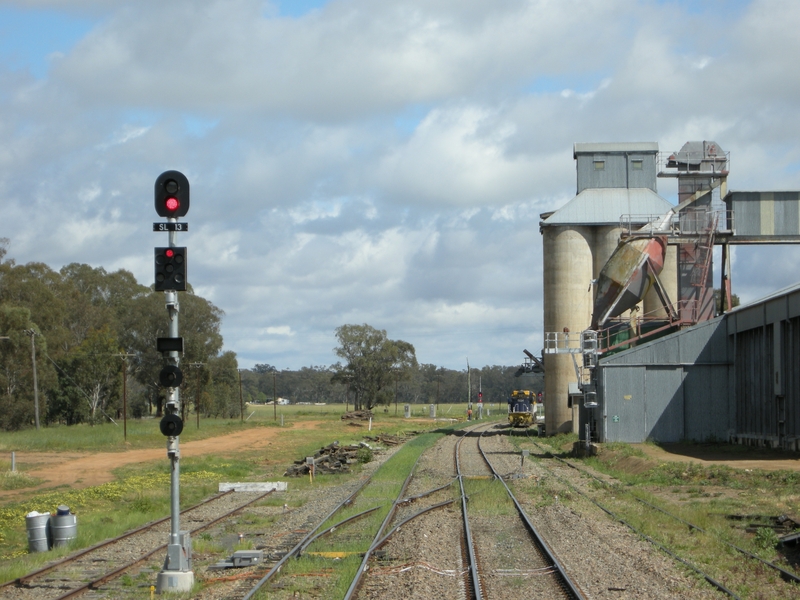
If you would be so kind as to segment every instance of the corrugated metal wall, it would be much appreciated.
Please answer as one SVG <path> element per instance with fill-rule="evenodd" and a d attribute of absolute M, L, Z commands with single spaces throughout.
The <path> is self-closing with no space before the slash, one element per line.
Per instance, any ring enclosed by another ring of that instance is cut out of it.
<path fill-rule="evenodd" d="M 784 192 L 731 192 L 724 198 L 728 211 L 732 213 L 734 218 L 733 227 L 735 236 L 795 236 L 800 235 L 800 191 L 786 191 Z"/>
<path fill-rule="evenodd" d="M 783 371 L 786 375 L 784 382 L 783 416 L 785 420 L 785 436 L 790 437 L 800 438 L 800 318 L 793 318 L 783 323 L 783 338 L 784 348 L 782 360 L 783 364 Z"/>
<path fill-rule="evenodd" d="M 645 374 L 645 408 L 647 437 L 656 440 L 682 440 L 685 436 L 685 425 L 684 421 L 685 403 L 685 397 L 682 386 L 683 380 L 683 370 L 667 367 L 653 366 L 648 368 Z"/>
<path fill-rule="evenodd" d="M 601 360 L 599 376 L 601 383 L 598 393 L 602 408 L 602 417 L 598 423 L 599 436 L 605 441 L 641 442 L 647 440 L 663 442 L 677 442 L 683 440 L 727 439 L 731 426 L 728 393 L 729 365 L 725 325 L 721 319 L 717 319 Z"/>
<path fill-rule="evenodd" d="M 601 441 L 641 442 L 650 439 L 662 442 L 675 442 L 683 439 L 701 441 L 712 439 L 800 450 L 800 289 L 798 285 L 716 319 L 624 352 L 601 359 L 598 369 L 598 434 Z"/>
<path fill-rule="evenodd" d="M 772 326 L 762 326 L 735 334 L 735 346 L 736 350 L 734 394 L 736 403 L 736 434 L 747 436 L 777 436 L 777 425 L 772 381 L 773 353 Z"/>
<path fill-rule="evenodd" d="M 577 156 L 577 193 L 590 188 L 648 188 L 655 192 L 657 191 L 656 159 L 654 154 L 638 153 L 625 154 L 619 153 L 598 153 L 596 154 L 581 154 Z M 599 170 L 595 164 L 599 162 L 603 162 L 603 168 Z M 635 161 L 641 161 L 641 169 L 636 168 Z"/>

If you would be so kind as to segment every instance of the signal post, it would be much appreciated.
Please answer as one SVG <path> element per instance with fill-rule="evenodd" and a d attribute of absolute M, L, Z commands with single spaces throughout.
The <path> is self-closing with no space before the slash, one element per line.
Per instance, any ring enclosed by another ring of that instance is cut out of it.
<path fill-rule="evenodd" d="M 158 593 L 190 591 L 195 583 L 192 569 L 191 543 L 189 532 L 180 530 L 179 486 L 180 472 L 180 459 L 179 436 L 183 428 L 183 422 L 180 416 L 180 385 L 183 377 L 179 366 L 183 348 L 183 338 L 179 337 L 178 320 L 179 311 L 178 292 L 186 290 L 187 248 L 177 246 L 177 232 L 188 231 L 188 223 L 178 223 L 178 217 L 185 216 L 189 208 L 189 181 L 183 174 L 177 171 L 166 171 L 157 178 L 155 184 L 155 206 L 158 216 L 166 217 L 167 223 L 153 223 L 153 231 L 168 231 L 168 247 L 155 247 L 155 291 L 164 291 L 169 323 L 169 337 L 157 338 L 157 350 L 162 354 L 166 363 L 159 376 L 161 386 L 167 391 L 164 415 L 160 423 L 160 430 L 167 438 L 167 455 L 171 462 L 171 529 L 164 566 L 157 576 L 156 589 Z"/>

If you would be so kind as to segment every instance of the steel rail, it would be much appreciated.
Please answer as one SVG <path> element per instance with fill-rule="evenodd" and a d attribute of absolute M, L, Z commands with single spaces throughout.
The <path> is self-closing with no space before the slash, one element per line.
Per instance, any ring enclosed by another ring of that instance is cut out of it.
<path fill-rule="evenodd" d="M 77 597 L 90 590 L 97 590 L 102 585 L 118 577 L 128 570 L 144 562 L 158 552 L 166 549 L 169 544 L 166 543 L 146 553 L 135 560 L 123 566 L 113 570 L 92 581 L 86 582 L 80 586 L 54 599 L 55 600 L 66 600 Z M 248 506 L 273 493 L 274 489 L 263 494 L 197 528 L 191 530 L 191 533 L 201 532 L 215 525 L 221 521 L 239 512 Z M 191 508 L 193 509 L 208 502 L 204 502 Z M 223 494 L 217 496 L 212 499 L 219 499 Z"/>
<path fill-rule="evenodd" d="M 76 553 L 59 560 L 45 567 L 29 573 L 16 579 L 0 584 L 0 589 L 14 585 L 18 587 L 27 585 L 31 580 L 54 570 L 59 567 L 74 561 L 83 556 L 104 547 L 115 543 L 154 527 L 169 520 L 172 517 L 168 516 L 163 518 L 150 522 L 114 538 L 109 539 L 79 551 Z M 230 490 L 206 499 L 195 505 L 184 510 L 181 514 L 187 513 L 208 503 L 230 494 L 234 491 Z"/>
<path fill-rule="evenodd" d="M 298 552 L 298 556 L 302 555 L 306 548 L 318 539 L 344 525 L 350 522 L 372 513 L 382 507 L 382 504 L 358 513 L 340 521 L 328 528 L 316 534 L 305 542 Z"/>
<path fill-rule="evenodd" d="M 715 538 L 720 542 L 745 555 L 777 571 L 784 581 L 791 582 L 800 583 L 800 576 L 794 574 L 738 546 L 723 539 L 719 536 L 700 527 L 668 511 L 637 496 L 631 492 L 606 481 L 568 461 L 549 453 L 555 459 L 585 475 L 591 477 L 605 486 L 629 494 L 633 499 L 682 523 L 688 527 Z"/>
<path fill-rule="evenodd" d="M 416 518 L 433 510 L 454 504 L 455 500 L 452 499 L 432 505 L 421 510 L 404 519 L 393 528 L 381 539 L 374 544 L 371 549 L 373 551 L 378 549 L 385 543 L 398 531 L 407 523 Z"/>
<path fill-rule="evenodd" d="M 465 543 L 467 548 L 469 563 L 468 568 L 470 581 L 473 594 L 474 600 L 482 600 L 482 594 L 477 565 L 477 560 L 474 549 L 474 544 L 469 524 L 467 506 L 467 496 L 465 491 L 461 469 L 459 453 L 461 444 L 468 433 L 464 432 L 461 436 L 455 447 L 455 457 L 457 477 L 459 484 L 461 496 L 461 503 L 464 527 Z"/>
<path fill-rule="evenodd" d="M 362 484 L 347 498 L 333 509 L 330 513 L 323 518 L 316 527 L 312 530 L 273 566 L 266 575 L 260 579 L 250 591 L 241 600 L 248 600 L 252 599 L 265 583 L 278 573 L 285 563 L 299 552 L 304 545 L 322 526 L 326 522 L 343 507 L 351 503 L 354 499 L 373 478 L 370 476 L 364 480 Z"/>
<path fill-rule="evenodd" d="M 674 559 L 686 566 L 699 575 L 706 581 L 714 587 L 736 600 L 741 600 L 741 598 L 723 584 L 712 577 L 691 562 L 679 556 L 671 550 L 638 529 L 626 520 L 580 490 L 565 479 L 554 473 L 554 476 L 578 494 L 588 500 L 614 519 L 626 526 L 632 531 L 642 538 L 661 550 Z M 544 448 L 536 442 L 533 443 L 536 445 L 554 458 L 561 459 L 557 457 L 550 451 Z"/>
<path fill-rule="evenodd" d="M 376 506 L 345 519 L 317 534 L 306 542 L 297 555 L 302 555 L 308 546 L 318 539 L 351 521 L 367 515 L 381 508 L 381 506 Z M 400 522 L 393 528 L 378 542 L 371 546 L 371 550 L 377 549 L 382 545 L 403 525 L 415 518 L 431 510 L 452 504 L 455 500 L 448 500 L 423 509 Z M 398 505 L 407 503 L 413 500 L 425 497 L 443 489 L 447 488 L 451 484 L 413 497 L 401 500 Z"/>
<path fill-rule="evenodd" d="M 370 557 L 374 548 L 376 541 L 380 539 L 384 531 L 393 518 L 408 486 L 415 472 L 416 467 L 422 454 L 420 453 L 405 480 L 397 497 L 394 501 L 384 520 L 375 535 L 372 543 L 364 555 L 354 578 L 343 599 L 344 600 L 350 600 L 357 591 L 360 585 Z"/>
<path fill-rule="evenodd" d="M 515 506 L 519 516 L 522 520 L 529 534 L 545 560 L 550 562 L 555 569 L 559 585 L 575 600 L 584 600 L 585 596 L 583 594 L 572 580 L 543 537 L 538 531 L 523 508 L 506 483 L 489 460 L 481 444 L 481 439 L 488 428 L 480 434 L 478 441 L 478 449 L 495 477 L 501 482 Z"/>
<path fill-rule="evenodd" d="M 451 486 L 452 482 L 439 487 L 426 492 L 421 493 L 404 499 L 401 503 L 409 503 L 414 501 L 434 494 Z"/>

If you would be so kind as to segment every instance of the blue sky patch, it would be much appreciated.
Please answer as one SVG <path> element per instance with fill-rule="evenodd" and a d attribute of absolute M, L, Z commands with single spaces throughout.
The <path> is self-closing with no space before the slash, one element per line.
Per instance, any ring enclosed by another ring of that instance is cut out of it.
<path fill-rule="evenodd" d="M 75 44 L 87 34 L 97 23 L 89 19 L 76 17 L 52 10 L 28 10 L 11 7 L 0 7 L 0 59 L 10 70 L 29 70 L 38 80 L 46 77 L 49 66 L 48 56 L 56 52 L 67 54 Z"/>
<path fill-rule="evenodd" d="M 684 14 L 693 15 L 711 15 L 718 18 L 731 17 L 737 17 L 748 8 L 753 0 L 656 0 L 656 4 L 667 6 L 673 6 Z"/>
<path fill-rule="evenodd" d="M 201 138 L 206 136 L 210 131 L 216 127 L 219 122 L 219 119 L 210 119 L 188 115 L 184 115 L 183 119 L 185 127 L 189 134 Z"/>
<path fill-rule="evenodd" d="M 274 0 L 278 7 L 280 16 L 298 18 L 303 16 L 314 10 L 324 7 L 331 0 Z"/>
<path fill-rule="evenodd" d="M 412 135 L 421 122 L 430 111 L 430 107 L 422 105 L 414 105 L 408 107 L 394 118 L 394 125 L 397 130 L 403 134 L 408 135 Z"/>

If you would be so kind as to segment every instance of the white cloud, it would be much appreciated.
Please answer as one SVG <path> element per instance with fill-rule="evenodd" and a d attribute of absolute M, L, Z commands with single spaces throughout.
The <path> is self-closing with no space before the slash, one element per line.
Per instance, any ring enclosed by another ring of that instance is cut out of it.
<path fill-rule="evenodd" d="M 107 143 L 98 145 L 98 148 L 104 150 L 115 145 L 124 144 L 145 134 L 149 131 L 150 127 L 148 126 L 143 127 L 126 124 L 121 129 L 121 130 L 115 133 L 111 141 Z"/>
<path fill-rule="evenodd" d="M 49 59 L 50 70 L 42 80 L 14 70 L 0 53 L 0 237 L 11 237 L 10 256 L 18 262 L 45 261 L 55 268 L 72 261 L 132 270 L 143 284 L 152 280 L 152 247 L 164 243 L 164 235 L 151 232 L 153 180 L 165 169 L 181 169 L 192 182 L 191 230 L 179 238 L 189 249 L 189 282 L 226 312 L 222 328 L 227 349 L 236 350 L 245 366 L 264 361 L 282 368 L 333 362 L 334 328 L 344 323 L 369 323 L 415 344 L 422 361 L 463 368 L 464 356 L 491 364 L 512 364 L 541 340 L 541 213 L 559 208 L 575 195 L 574 142 L 656 141 L 665 152 L 677 150 L 688 140 L 713 139 L 731 153 L 730 189 L 800 189 L 800 78 L 793 75 L 799 50 L 800 2 L 755 0 L 715 13 L 709 5 L 621 0 L 511 0 L 491 3 L 478 0 L 337 0 L 297 18 L 282 18 L 259 0 L 203 0 L 149 1 L 41 0 L 39 6 L 69 13 L 92 12 L 98 24 L 75 47 Z M 737 248 L 733 285 L 746 297 L 793 282 L 800 274 L 789 268 L 764 271 L 761 249 Z M 662 196 L 675 195 L 674 181 L 659 180 Z"/>
<path fill-rule="evenodd" d="M 276 336 L 290 337 L 295 335 L 290 326 L 279 326 L 277 327 L 268 327 L 262 330 L 263 333 L 267 335 Z"/>

